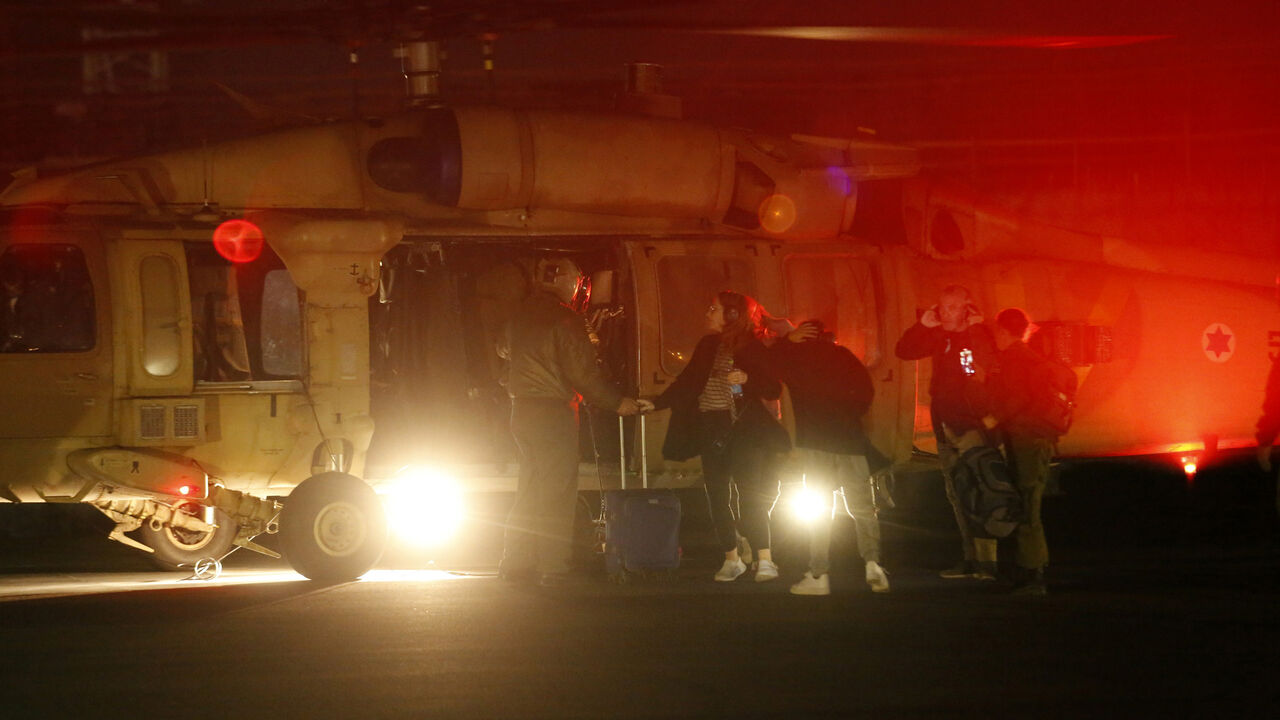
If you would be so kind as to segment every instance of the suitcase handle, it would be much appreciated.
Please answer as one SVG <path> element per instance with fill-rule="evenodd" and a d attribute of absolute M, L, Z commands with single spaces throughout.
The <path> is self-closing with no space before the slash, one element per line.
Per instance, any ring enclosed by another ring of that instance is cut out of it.
<path fill-rule="evenodd" d="M 624 425 L 624 417 L 618 415 L 619 435 L 620 477 L 621 489 L 627 489 L 627 471 L 625 455 L 625 449 L 626 439 Z M 641 413 L 637 415 L 640 425 L 641 482 L 643 488 L 647 489 L 647 457 L 645 416 Z"/>

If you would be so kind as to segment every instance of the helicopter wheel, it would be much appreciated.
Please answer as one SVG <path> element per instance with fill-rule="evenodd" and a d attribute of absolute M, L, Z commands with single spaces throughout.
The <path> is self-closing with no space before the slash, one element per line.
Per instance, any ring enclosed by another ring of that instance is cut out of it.
<path fill-rule="evenodd" d="M 232 518 L 221 510 L 215 510 L 215 522 L 218 526 L 213 532 L 204 532 L 163 525 L 155 527 L 150 523 L 145 523 L 136 531 L 140 541 L 155 551 L 150 558 L 161 569 L 170 570 L 192 567 L 202 560 L 209 558 L 221 558 L 232 548 L 238 529 Z M 203 517 L 205 506 L 192 500 L 182 500 L 174 504 L 176 510 L 192 516 Z"/>
<path fill-rule="evenodd" d="M 369 570 L 379 559 L 386 545 L 387 524 L 382 503 L 372 489 L 360 479 L 340 472 L 329 472 L 311 477 L 298 486 L 285 500 L 280 519 L 280 542 L 286 558 L 297 572 L 313 580 L 336 583 L 356 579 Z"/>

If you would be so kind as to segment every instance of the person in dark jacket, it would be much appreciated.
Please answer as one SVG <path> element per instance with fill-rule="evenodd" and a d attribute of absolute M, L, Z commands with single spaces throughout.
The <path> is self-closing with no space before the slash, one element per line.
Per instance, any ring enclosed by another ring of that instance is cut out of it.
<path fill-rule="evenodd" d="M 851 501 L 859 551 L 865 562 L 865 578 L 874 592 L 889 592 L 888 576 L 880 565 L 880 528 L 875 512 L 870 470 L 867 459 L 870 443 L 861 422 L 870 405 L 874 394 L 871 376 L 862 362 L 848 349 L 837 345 L 820 320 L 807 320 L 784 341 L 770 348 L 779 379 L 789 387 L 795 421 L 795 443 L 803 463 L 806 490 L 817 494 L 830 503 L 835 489 L 843 486 L 846 498 Z M 797 595 L 826 595 L 830 592 L 828 575 L 831 522 L 835 509 L 834 504 L 829 514 L 812 525 L 808 573 L 790 588 Z"/>
<path fill-rule="evenodd" d="M 1043 572 L 1048 562 L 1048 550 L 1041 518 L 1041 502 L 1049 471 L 1056 436 L 1035 414 L 1036 400 L 1049 392 L 1047 375 L 1041 371 L 1046 361 L 1025 343 L 1034 330 L 1025 312 L 1017 308 L 1008 308 L 997 314 L 994 339 L 998 352 L 997 365 L 986 377 L 991 413 L 983 420 L 986 427 L 999 431 L 1016 485 L 1022 498 L 1026 518 L 1015 530 L 1017 572 L 1014 589 L 1015 594 L 1044 595 L 1047 591 Z"/>
<path fill-rule="evenodd" d="M 500 576 L 513 580 L 538 579 L 543 586 L 563 583 L 570 569 L 574 511 L 578 489 L 578 459 L 577 399 L 579 394 L 594 406 L 628 416 L 652 408 L 651 403 L 622 397 L 603 377 L 583 319 L 568 306 L 583 281 L 577 265 L 567 258 L 548 258 L 538 262 L 534 280 L 536 289 L 506 325 L 504 342 L 499 350 L 508 360 L 507 390 L 512 400 L 511 429 L 520 454 L 520 471 L 516 496 L 508 517 Z"/>
<path fill-rule="evenodd" d="M 777 579 L 779 570 L 771 558 L 769 512 L 777 496 L 776 462 L 778 454 L 789 450 L 790 442 L 785 431 L 763 402 L 779 398 L 782 387 L 771 371 L 768 352 L 763 344 L 762 308 L 751 298 L 729 290 L 716 295 L 706 314 L 708 334 L 699 341 L 689 362 L 669 388 L 654 401 L 657 409 L 671 408 L 672 413 L 663 448 L 664 458 L 677 461 L 701 456 L 704 484 L 719 545 L 724 554 L 724 562 L 714 579 L 724 582 L 735 580 L 748 569 L 738 553 L 738 529 L 756 551 L 756 582 Z M 731 483 L 736 483 L 739 492 L 740 518 L 736 522 L 731 502 Z"/>
<path fill-rule="evenodd" d="M 959 504 L 952 474 L 962 451 L 985 442 L 983 419 L 987 412 L 981 374 L 994 365 L 995 348 L 990 331 L 982 325 L 983 319 L 967 288 L 952 284 L 941 291 L 938 303 L 924 312 L 917 323 L 907 329 L 896 345 L 896 355 L 903 360 L 932 359 L 932 378 L 930 383 L 931 415 L 947 496 L 953 508 L 962 544 L 962 561 L 940 573 L 943 578 L 975 578 L 994 581 L 996 575 L 996 541 L 973 537 Z"/>
<path fill-rule="evenodd" d="M 1273 473 L 1272 448 L 1280 432 L 1280 356 L 1273 360 L 1266 382 L 1262 414 L 1257 422 L 1256 436 L 1257 444 L 1257 461 L 1262 470 L 1267 473 Z M 1276 480 L 1276 490 L 1275 503 L 1277 515 L 1280 518 L 1280 475 Z"/>

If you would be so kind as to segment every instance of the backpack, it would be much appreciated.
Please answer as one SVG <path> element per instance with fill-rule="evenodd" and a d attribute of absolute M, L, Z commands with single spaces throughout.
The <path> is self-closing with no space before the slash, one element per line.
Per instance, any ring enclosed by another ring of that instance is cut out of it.
<path fill-rule="evenodd" d="M 952 472 L 952 479 L 961 511 L 966 518 L 975 537 L 990 538 L 1001 538 L 1009 536 L 1023 520 L 1025 515 L 1022 498 L 1013 480 L 1012 474 L 1000 450 L 989 445 L 979 445 L 963 452 Z"/>
<path fill-rule="evenodd" d="M 1032 378 L 1038 393 L 1033 397 L 1027 415 L 1032 424 L 1047 435 L 1058 437 L 1067 433 L 1072 423 L 1078 380 L 1074 370 L 1058 360 L 1042 356 Z"/>

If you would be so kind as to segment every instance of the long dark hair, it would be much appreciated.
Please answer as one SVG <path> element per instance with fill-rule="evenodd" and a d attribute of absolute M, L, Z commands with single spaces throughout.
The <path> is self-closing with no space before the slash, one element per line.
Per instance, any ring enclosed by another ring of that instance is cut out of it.
<path fill-rule="evenodd" d="M 748 344 L 753 339 L 762 339 L 764 332 L 762 321 L 763 309 L 753 298 L 733 291 L 722 291 L 717 294 L 717 299 L 724 308 L 725 318 L 725 326 L 721 334 L 721 342 L 732 352 L 736 352 Z"/>

